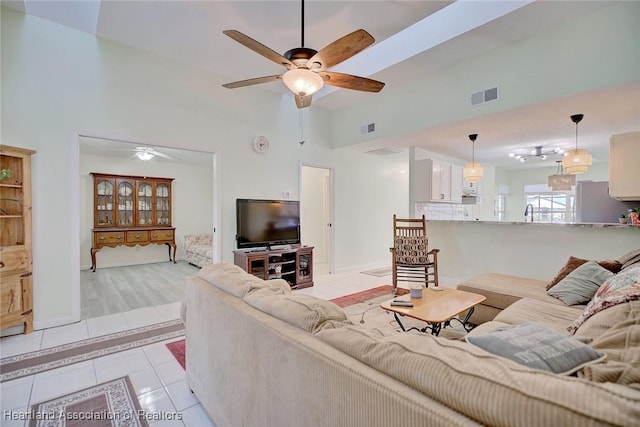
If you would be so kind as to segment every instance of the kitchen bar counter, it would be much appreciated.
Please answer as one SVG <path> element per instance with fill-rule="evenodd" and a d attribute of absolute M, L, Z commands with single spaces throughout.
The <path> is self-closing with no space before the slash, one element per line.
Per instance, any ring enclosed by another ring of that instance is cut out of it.
<path fill-rule="evenodd" d="M 555 227 L 577 227 L 600 228 L 610 228 L 633 229 L 640 230 L 640 226 L 638 225 L 613 223 L 579 223 L 575 222 L 571 223 L 557 223 L 535 222 L 513 221 L 476 221 L 468 220 L 470 221 L 450 220 L 427 220 L 428 223 L 447 223 L 470 224 L 510 225 L 523 225 L 532 226 Z"/>
<path fill-rule="evenodd" d="M 430 248 L 440 248 L 438 256 L 439 275 L 445 284 L 455 284 L 479 274 L 493 272 L 544 280 L 551 280 L 571 256 L 593 260 L 617 259 L 630 251 L 640 249 L 640 226 L 616 224 L 590 223 L 575 223 L 563 224 L 520 222 L 430 220 L 427 225 Z"/>

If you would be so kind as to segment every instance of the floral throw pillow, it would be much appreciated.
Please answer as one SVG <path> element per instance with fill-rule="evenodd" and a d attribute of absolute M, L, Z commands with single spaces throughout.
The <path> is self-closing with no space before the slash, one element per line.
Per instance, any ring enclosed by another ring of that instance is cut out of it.
<path fill-rule="evenodd" d="M 625 269 L 616 275 L 606 280 L 600 287 L 581 315 L 567 328 L 571 334 L 575 334 L 579 327 L 588 319 L 595 314 L 609 307 L 635 300 L 640 300 L 640 265 Z"/>
<path fill-rule="evenodd" d="M 397 236 L 394 243 L 396 262 L 402 264 L 412 264 L 421 265 L 429 262 L 428 257 L 428 237 L 405 237 Z"/>

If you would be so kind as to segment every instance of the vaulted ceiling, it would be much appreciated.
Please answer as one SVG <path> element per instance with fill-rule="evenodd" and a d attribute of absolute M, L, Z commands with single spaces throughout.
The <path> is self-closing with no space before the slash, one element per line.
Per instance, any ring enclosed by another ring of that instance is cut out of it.
<path fill-rule="evenodd" d="M 611 5 L 610 1 L 394 1 L 344 1 L 306 0 L 305 5 L 304 32 L 305 46 L 318 50 L 340 37 L 360 28 L 367 30 L 376 40 L 375 45 L 331 69 L 384 81 L 387 86 L 404 85 L 467 59 L 513 43 L 583 15 Z M 3 1 L 2 5 L 96 35 L 103 38 L 207 70 L 230 81 L 283 73 L 283 69 L 223 35 L 224 29 L 237 29 L 280 53 L 301 45 L 301 13 L 299 1 L 127 1 L 96 0 L 66 1 Z M 551 125 L 564 104 L 578 101 L 590 123 L 587 133 L 581 133 L 582 146 L 593 151 L 595 160 L 606 160 L 608 153 L 601 141 L 613 132 L 640 130 L 640 84 L 636 82 L 629 85 L 575 96 L 506 112 L 492 117 L 494 141 L 482 155 L 493 163 L 508 168 L 518 167 L 505 154 L 514 147 L 514 134 L 528 133 L 530 141 L 539 140 L 548 145 L 551 135 L 566 135 L 565 145 L 573 143 L 573 127 L 567 116 L 565 124 Z M 424 141 L 433 141 L 425 149 L 458 158 L 468 157 L 470 147 L 445 143 L 460 136 L 460 123 L 452 123 L 373 143 L 374 147 L 402 148 L 423 145 Z M 336 111 L 369 101 L 370 94 L 326 87 L 314 96 L 313 107 Z M 287 90 L 281 81 L 234 90 L 267 90 L 285 94 Z M 471 128 L 483 118 L 466 121 L 465 128 Z M 544 165 L 553 166 L 551 160 Z"/>

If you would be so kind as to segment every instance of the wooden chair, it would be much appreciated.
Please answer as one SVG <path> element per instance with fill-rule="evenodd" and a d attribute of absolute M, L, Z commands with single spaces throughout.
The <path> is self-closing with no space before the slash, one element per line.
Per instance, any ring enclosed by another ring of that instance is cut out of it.
<path fill-rule="evenodd" d="M 439 249 L 428 250 L 428 238 L 426 232 L 426 222 L 424 214 L 421 218 L 400 219 L 393 215 L 393 228 L 394 246 L 390 250 L 392 254 L 392 268 L 393 294 L 397 293 L 398 281 L 415 282 L 424 283 L 427 288 L 430 282 L 437 288 L 438 284 L 437 256 Z"/>

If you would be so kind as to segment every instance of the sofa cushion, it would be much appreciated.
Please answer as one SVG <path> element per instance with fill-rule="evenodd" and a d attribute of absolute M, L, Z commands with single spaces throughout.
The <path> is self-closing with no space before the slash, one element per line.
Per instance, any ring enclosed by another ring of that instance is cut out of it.
<path fill-rule="evenodd" d="M 532 298 L 524 298 L 511 305 L 496 316 L 495 321 L 512 325 L 531 321 L 543 324 L 559 332 L 567 333 L 567 325 L 569 325 L 579 317 L 584 309 L 562 305 L 552 304 Z"/>
<path fill-rule="evenodd" d="M 600 384 L 529 368 L 491 354 L 465 342 L 434 337 L 430 335 L 409 333 L 384 336 L 378 332 L 355 326 L 347 326 L 342 328 L 322 331 L 316 335 L 324 341 L 368 365 L 412 387 L 433 399 L 485 425 L 634 425 L 640 417 L 640 393 L 628 387 L 612 384 Z"/>
<path fill-rule="evenodd" d="M 565 305 L 556 298 L 547 295 L 545 287 L 546 283 L 545 281 L 495 273 L 488 273 L 477 276 L 459 284 L 456 289 L 467 291 L 484 295 L 487 299 L 482 304 L 500 309 L 504 309 L 515 302 L 522 298 L 534 298 L 558 305 Z"/>
<path fill-rule="evenodd" d="M 579 327 L 574 335 L 578 337 L 591 339 L 592 341 L 596 339 L 601 335 L 619 323 L 627 319 L 629 316 L 632 310 L 640 311 L 640 300 L 630 301 L 610 307 L 597 313 L 590 317 Z"/>
<path fill-rule="evenodd" d="M 560 333 L 539 323 L 533 322 L 528 322 L 520 324 L 503 327 L 482 335 L 468 336 L 466 341 L 493 354 L 510 359 L 518 363 L 532 368 L 545 370 L 557 374 L 568 375 L 582 368 L 588 364 L 596 363 L 606 358 L 605 354 L 598 352 L 570 335 Z"/>
<path fill-rule="evenodd" d="M 605 314 L 610 311 L 616 311 L 610 316 L 624 318 L 594 339 L 590 346 L 596 350 L 603 352 L 607 356 L 606 363 L 586 367 L 580 374 L 591 381 L 616 383 L 630 385 L 640 390 L 640 301 L 636 300 L 615 306 L 598 313 L 586 322 L 593 320 L 596 316 Z M 585 323 L 579 330 L 583 328 L 588 323 Z"/>
<path fill-rule="evenodd" d="M 571 272 L 554 286 L 547 291 L 548 294 L 557 298 L 568 305 L 586 304 L 591 300 L 600 286 L 609 278 L 615 274 L 604 268 L 594 261 L 588 261 Z"/>
<path fill-rule="evenodd" d="M 335 303 L 308 295 L 300 294 L 276 295 L 268 294 L 262 291 L 247 294 L 244 299 L 248 304 L 263 312 L 273 316 L 290 324 L 298 327 L 310 333 L 315 333 L 325 328 L 338 328 L 351 324 L 343 310 Z"/>
<path fill-rule="evenodd" d="M 581 315 L 570 325 L 568 329 L 572 334 L 576 332 L 581 325 L 588 319 L 595 314 L 610 307 L 620 304 L 640 299 L 640 265 L 628 268 L 613 276 L 603 283 L 598 290 Z"/>
<path fill-rule="evenodd" d="M 549 290 L 562 280 L 569 274 L 576 269 L 590 260 L 570 256 L 568 260 L 565 264 L 551 281 L 547 284 L 546 289 Z M 596 262 L 602 266 L 602 267 L 614 273 L 618 273 L 621 269 L 622 265 L 619 261 L 615 260 L 602 260 Z"/>
<path fill-rule="evenodd" d="M 233 264 L 222 262 L 211 264 L 204 267 L 198 272 L 197 276 L 220 289 L 228 293 L 240 298 L 244 297 L 252 288 L 259 288 L 267 286 L 265 281 L 257 277 L 247 273 L 241 268 Z"/>

